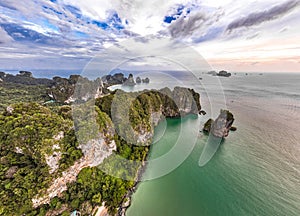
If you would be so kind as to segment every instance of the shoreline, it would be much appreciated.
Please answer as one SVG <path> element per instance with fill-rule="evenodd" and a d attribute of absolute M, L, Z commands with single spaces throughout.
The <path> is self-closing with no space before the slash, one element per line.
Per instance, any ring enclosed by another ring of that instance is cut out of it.
<path fill-rule="evenodd" d="M 146 170 L 147 166 L 145 162 L 146 161 L 143 161 L 141 166 L 138 169 L 136 174 L 136 178 L 135 178 L 133 187 L 130 189 L 124 197 L 122 202 L 119 207 L 116 215 L 119 216 L 126 216 L 127 211 L 129 207 L 130 207 L 132 202 L 132 198 L 133 194 L 137 191 L 138 187 L 141 182 L 142 177 Z M 150 150 L 149 150 L 146 156 L 146 158 L 149 156 Z"/>
<path fill-rule="evenodd" d="M 146 171 L 147 165 L 145 161 L 146 160 L 142 161 L 142 165 L 138 168 L 135 179 L 134 180 L 134 184 L 133 186 L 127 193 L 124 197 L 123 200 L 120 205 L 117 209 L 117 216 L 126 216 L 127 211 L 128 209 L 131 205 L 132 201 L 132 197 L 137 190 L 139 185 L 141 182 L 143 175 Z M 145 159 L 148 159 L 152 146 L 152 142 L 151 145 L 149 147 L 149 151 L 148 151 L 146 156 Z M 155 126 L 154 127 L 154 128 L 159 124 L 162 119 L 159 119 L 159 120 Z M 184 117 L 190 115 L 195 115 L 193 114 L 188 114 L 186 115 L 182 116 Z M 173 117 L 166 117 L 166 119 L 171 119 L 175 117 Z M 197 116 L 198 118 L 198 115 Z M 154 134 L 153 135 L 154 137 Z"/>

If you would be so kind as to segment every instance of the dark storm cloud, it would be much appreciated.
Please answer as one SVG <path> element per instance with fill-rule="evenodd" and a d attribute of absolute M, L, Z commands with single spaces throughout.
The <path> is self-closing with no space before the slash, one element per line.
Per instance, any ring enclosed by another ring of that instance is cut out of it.
<path fill-rule="evenodd" d="M 227 28 L 227 31 L 231 31 L 238 28 L 245 27 L 249 27 L 254 25 L 258 25 L 264 22 L 268 21 L 273 20 L 286 14 L 298 6 L 299 6 L 299 1 L 297 0 L 291 0 L 279 5 L 277 5 L 267 10 L 262 11 L 249 14 L 248 16 L 237 19 L 230 23 Z"/>

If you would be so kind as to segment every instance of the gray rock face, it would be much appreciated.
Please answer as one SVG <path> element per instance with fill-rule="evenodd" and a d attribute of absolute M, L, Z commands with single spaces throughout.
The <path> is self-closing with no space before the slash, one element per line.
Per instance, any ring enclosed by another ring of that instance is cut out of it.
<path fill-rule="evenodd" d="M 136 79 L 136 83 L 140 84 L 142 81 L 140 77 L 137 77 Z"/>
<path fill-rule="evenodd" d="M 40 85 L 51 86 L 54 84 L 53 80 L 48 79 L 44 78 L 35 78 L 33 77 L 31 72 L 25 71 L 20 71 L 19 74 L 18 74 L 15 76 L 11 74 L 7 74 L 3 72 L 0 72 L 0 78 L 1 78 L 3 82 L 8 83 L 20 84 L 25 85 Z"/>
<path fill-rule="evenodd" d="M 221 138 L 227 137 L 234 121 L 234 118 L 232 113 L 227 110 L 222 110 L 221 109 L 220 114 L 216 120 L 209 119 L 205 124 L 203 130 L 206 133 L 211 133 L 213 136 Z"/>
<path fill-rule="evenodd" d="M 144 79 L 142 79 L 142 82 L 145 83 L 150 83 L 150 79 L 147 77 Z"/>
<path fill-rule="evenodd" d="M 160 91 L 163 95 L 163 103 L 164 101 L 163 112 L 164 116 L 169 117 L 175 117 L 184 116 L 188 114 L 198 114 L 201 110 L 200 99 L 200 95 L 197 93 L 192 89 L 185 88 L 181 87 L 175 87 L 173 91 L 172 91 L 168 88 L 161 89 Z"/>
<path fill-rule="evenodd" d="M 17 73 L 17 76 L 29 77 L 33 77 L 32 72 L 26 71 L 20 71 L 18 75 Z"/>
<path fill-rule="evenodd" d="M 231 73 L 229 73 L 226 71 L 223 70 L 221 71 L 216 75 L 219 76 L 226 77 L 230 77 L 231 75 Z"/>
<path fill-rule="evenodd" d="M 130 86 L 134 86 L 136 84 L 134 80 L 134 78 L 132 74 L 129 74 L 128 78 L 124 83 L 124 85 Z"/>
<path fill-rule="evenodd" d="M 123 84 L 127 79 L 124 75 L 123 73 L 117 73 L 113 75 L 107 75 L 103 77 L 102 76 L 102 81 L 107 84 L 110 85 L 112 85 Z"/>

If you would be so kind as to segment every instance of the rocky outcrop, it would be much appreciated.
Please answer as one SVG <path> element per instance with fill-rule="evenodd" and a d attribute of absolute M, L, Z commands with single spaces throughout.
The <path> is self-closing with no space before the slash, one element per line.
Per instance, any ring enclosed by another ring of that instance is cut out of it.
<path fill-rule="evenodd" d="M 231 73 L 226 72 L 228 71 L 222 70 L 218 72 L 214 71 L 210 71 L 206 74 L 209 74 L 213 76 L 229 77 L 231 76 Z"/>
<path fill-rule="evenodd" d="M 142 81 L 140 77 L 137 77 L 136 79 L 136 83 L 139 84 L 142 82 Z"/>
<path fill-rule="evenodd" d="M 229 131 L 232 130 L 237 129 L 234 127 L 232 127 L 232 125 L 234 121 L 234 117 L 232 113 L 230 111 L 226 110 L 222 110 L 221 109 L 220 114 L 216 120 L 210 119 L 205 123 L 203 128 L 203 132 L 207 134 L 211 134 L 216 137 L 223 138 L 228 136 L 229 135 Z"/>
<path fill-rule="evenodd" d="M 29 77 L 33 77 L 32 72 L 26 71 L 20 71 L 18 75 L 17 73 L 17 76 Z"/>
<path fill-rule="evenodd" d="M 87 101 L 87 100 L 101 96 L 104 88 L 102 80 L 99 78 L 95 80 L 91 81 L 86 78 L 82 77 L 79 75 L 72 75 L 67 79 L 68 78 L 55 77 L 53 78 L 54 82 L 53 86 L 47 90 L 47 93 L 49 97 L 57 102 L 62 103 L 69 104 L 76 101 Z"/>
<path fill-rule="evenodd" d="M 147 77 L 144 79 L 142 79 L 142 82 L 145 83 L 150 83 L 150 79 Z"/>
<path fill-rule="evenodd" d="M 11 74 L 7 74 L 3 72 L 0 73 L 0 77 L 3 82 L 8 83 L 20 84 L 27 85 L 39 85 L 52 86 L 54 83 L 54 81 L 50 79 L 44 78 L 35 78 L 33 77 L 31 72 L 27 71 L 20 71 L 16 76 Z"/>
<path fill-rule="evenodd" d="M 160 91 L 163 103 L 163 108 L 162 112 L 165 117 L 175 117 L 184 116 L 188 114 L 199 114 L 201 110 L 200 99 L 200 95 L 197 93 L 192 89 L 190 89 L 182 87 L 175 87 L 173 91 L 172 91 L 168 88 L 161 89 Z"/>
<path fill-rule="evenodd" d="M 209 134 L 209 133 L 214 122 L 214 120 L 213 119 L 209 119 L 204 125 L 203 130 L 204 133 Z"/>
<path fill-rule="evenodd" d="M 123 85 L 130 86 L 134 86 L 136 84 L 134 80 L 134 78 L 132 74 L 129 74 L 128 78 L 123 84 Z"/>
<path fill-rule="evenodd" d="M 226 77 L 230 77 L 231 75 L 231 73 L 226 72 L 228 71 L 221 70 L 223 71 L 218 71 L 220 72 L 216 75 L 219 76 Z"/>
<path fill-rule="evenodd" d="M 104 76 L 101 78 L 103 82 L 104 83 L 110 85 L 108 86 L 112 85 L 123 84 L 127 79 L 124 75 L 123 73 L 117 73 L 113 75 L 108 75 Z"/>

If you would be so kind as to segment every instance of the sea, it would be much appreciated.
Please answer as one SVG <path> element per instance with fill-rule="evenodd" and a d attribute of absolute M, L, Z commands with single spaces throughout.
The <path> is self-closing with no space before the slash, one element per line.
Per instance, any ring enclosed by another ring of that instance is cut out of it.
<path fill-rule="evenodd" d="M 200 93 L 202 109 L 208 113 L 204 116 L 189 116 L 179 119 L 165 119 L 155 129 L 155 133 L 148 160 L 159 160 L 172 151 L 174 157 L 162 160 L 169 165 L 173 168 L 161 172 L 161 166 L 148 166 L 144 174 L 145 178 L 140 182 L 136 191 L 133 195 L 131 205 L 127 211 L 127 216 L 290 216 L 300 216 L 300 73 L 237 73 L 228 78 L 209 75 L 205 73 L 194 75 L 176 72 L 166 72 L 154 74 L 145 72 L 140 74 L 141 78 L 150 76 L 150 84 L 140 84 L 133 87 L 116 86 L 112 88 L 121 88 L 126 91 L 137 91 L 145 89 L 159 89 L 165 87 L 183 86 L 193 88 Z M 208 137 L 201 132 L 203 124 L 210 118 L 217 118 L 220 109 L 229 109 L 234 115 L 237 131 L 231 132 L 224 142 L 220 144 L 214 156 L 203 166 L 199 166 L 199 159 L 205 147 L 208 143 Z M 189 151 L 173 151 L 175 149 L 183 149 L 188 147 Z M 194 140 L 190 138 L 196 136 Z"/>

